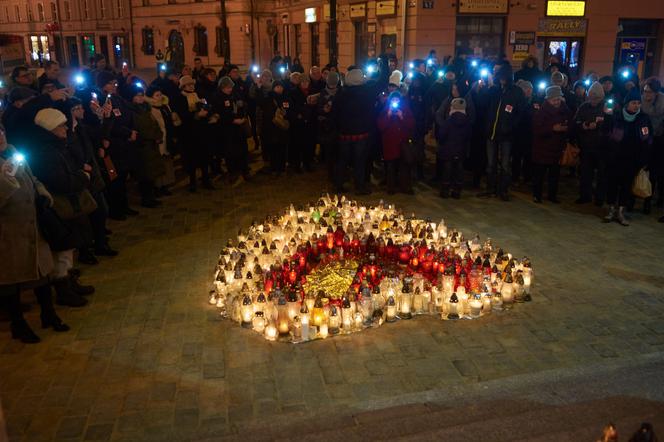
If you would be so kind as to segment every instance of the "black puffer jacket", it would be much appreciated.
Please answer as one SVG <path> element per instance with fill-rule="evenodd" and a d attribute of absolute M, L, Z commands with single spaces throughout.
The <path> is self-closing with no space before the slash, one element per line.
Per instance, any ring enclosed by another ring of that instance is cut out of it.
<path fill-rule="evenodd" d="M 523 92 L 521 88 L 516 86 L 512 83 L 512 71 L 510 65 L 503 65 L 496 74 L 496 84 L 488 89 L 488 120 L 487 132 L 490 140 L 499 141 L 514 141 L 519 123 L 527 103 Z M 501 86 L 500 79 L 505 79 L 507 82 L 505 86 Z"/>
<path fill-rule="evenodd" d="M 607 116 L 607 126 L 610 130 L 609 141 L 609 161 L 637 170 L 647 165 L 653 140 L 651 123 L 649 117 L 642 112 L 638 114 L 633 122 L 626 121 L 621 110 L 611 116 Z"/>
<path fill-rule="evenodd" d="M 114 94 L 111 98 L 113 109 L 109 117 L 104 119 L 102 126 L 102 138 L 110 141 L 110 146 L 108 152 L 111 157 L 116 168 L 121 171 L 130 171 L 135 167 L 136 163 L 135 153 L 132 147 L 134 143 L 129 139 L 134 128 L 134 114 L 129 104 L 121 97 Z"/>

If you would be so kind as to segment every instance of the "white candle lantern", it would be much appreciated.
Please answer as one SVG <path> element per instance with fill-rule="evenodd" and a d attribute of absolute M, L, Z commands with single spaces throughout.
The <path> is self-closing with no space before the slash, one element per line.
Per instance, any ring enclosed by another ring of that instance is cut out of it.
<path fill-rule="evenodd" d="M 293 319 L 293 335 L 294 339 L 299 340 L 302 338 L 302 324 L 300 318 L 296 315 Z"/>
<path fill-rule="evenodd" d="M 320 325 L 319 330 L 319 337 L 325 339 L 328 335 L 328 324 L 326 323 L 324 323 Z"/>
<path fill-rule="evenodd" d="M 254 315 L 254 311 L 253 304 L 251 298 L 248 294 L 245 294 L 243 298 L 241 309 L 242 322 L 241 323 L 242 327 L 247 328 L 252 328 L 252 320 Z"/>
<path fill-rule="evenodd" d="M 455 319 L 459 319 L 460 315 L 459 299 L 454 292 L 447 302 L 447 319 L 453 320 Z"/>
<path fill-rule="evenodd" d="M 336 306 L 331 306 L 330 310 L 329 323 L 329 333 L 333 335 L 339 334 L 340 328 L 341 319 L 338 313 Z"/>
<path fill-rule="evenodd" d="M 262 312 L 256 312 L 253 319 L 252 320 L 252 324 L 253 330 L 257 332 L 258 333 L 263 333 L 265 329 L 266 325 L 266 321 L 264 317 L 264 313 Z"/>
<path fill-rule="evenodd" d="M 395 322 L 396 320 L 396 311 L 397 309 L 395 300 L 393 295 L 389 295 L 391 296 L 388 296 L 386 307 L 387 307 L 386 318 L 386 322 Z"/>
<path fill-rule="evenodd" d="M 277 329 L 277 328 L 273 321 L 269 321 L 268 325 L 265 328 L 265 335 L 266 339 L 272 341 L 276 340 L 278 334 Z"/>
<path fill-rule="evenodd" d="M 481 295 L 477 294 L 472 297 L 472 298 L 469 303 L 470 307 L 470 316 L 473 318 L 477 318 L 480 316 L 483 305 L 482 299 Z"/>

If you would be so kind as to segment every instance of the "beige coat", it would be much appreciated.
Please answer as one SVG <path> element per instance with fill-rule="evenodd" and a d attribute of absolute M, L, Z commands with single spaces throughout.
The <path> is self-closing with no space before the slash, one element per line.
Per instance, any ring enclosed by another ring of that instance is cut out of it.
<path fill-rule="evenodd" d="M 0 285 L 8 285 L 39 280 L 53 271 L 53 264 L 52 255 L 48 245 L 44 240 L 39 232 L 36 216 L 35 199 L 35 187 L 40 194 L 50 198 L 50 195 L 43 185 L 34 177 L 26 166 L 20 166 L 14 178 L 0 172 Z M 0 157 L 0 167 L 4 163 L 4 159 Z"/>

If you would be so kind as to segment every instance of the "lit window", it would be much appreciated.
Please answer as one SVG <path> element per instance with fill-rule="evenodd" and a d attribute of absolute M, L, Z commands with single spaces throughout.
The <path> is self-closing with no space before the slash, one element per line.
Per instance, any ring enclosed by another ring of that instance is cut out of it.
<path fill-rule="evenodd" d="M 154 33 L 152 29 L 147 27 L 142 29 L 142 50 L 145 55 L 155 55 L 154 46 Z"/>

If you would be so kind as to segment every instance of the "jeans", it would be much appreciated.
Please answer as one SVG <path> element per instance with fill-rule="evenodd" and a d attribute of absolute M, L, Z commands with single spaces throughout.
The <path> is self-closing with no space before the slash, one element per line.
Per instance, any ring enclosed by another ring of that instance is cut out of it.
<path fill-rule="evenodd" d="M 356 191 L 364 191 L 369 190 L 366 181 L 366 165 L 369 153 L 369 147 L 368 138 L 355 141 L 339 141 L 339 154 L 337 158 L 337 165 L 335 175 L 335 185 L 338 191 L 343 188 L 346 165 L 352 163 L 355 186 Z"/>
<path fill-rule="evenodd" d="M 487 140 L 487 192 L 503 195 L 508 194 L 511 178 L 511 153 L 512 143 L 509 141 L 497 141 Z"/>
<path fill-rule="evenodd" d="M 463 160 L 457 157 L 453 159 L 444 161 L 442 163 L 442 177 L 441 194 L 449 194 L 450 191 L 455 194 L 460 194 L 463 186 Z"/>
<path fill-rule="evenodd" d="M 533 196 L 538 199 L 542 199 L 543 190 L 544 176 L 547 175 L 548 187 L 547 191 L 548 195 L 548 199 L 553 201 L 557 199 L 558 186 L 560 173 L 560 166 L 556 164 L 547 165 L 532 163 L 532 170 Z"/>
<path fill-rule="evenodd" d="M 595 202 L 603 202 L 606 194 L 606 160 L 600 152 L 596 151 L 590 151 L 582 149 L 580 157 L 580 199 L 590 201 L 594 195 Z M 597 175 L 595 188 L 593 193 L 593 182 L 596 174 Z"/>

